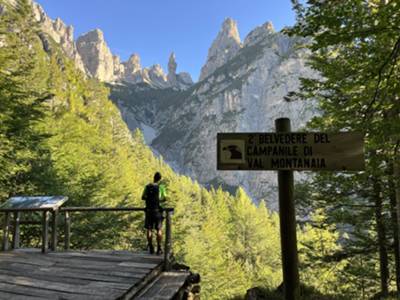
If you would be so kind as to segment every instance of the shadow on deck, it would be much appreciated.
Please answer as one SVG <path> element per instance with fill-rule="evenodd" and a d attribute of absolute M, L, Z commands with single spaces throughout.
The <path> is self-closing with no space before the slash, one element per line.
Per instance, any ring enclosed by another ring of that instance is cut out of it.
<path fill-rule="evenodd" d="M 173 299 L 178 293 L 191 273 L 187 271 L 181 271 L 163 272 L 163 257 L 141 253 L 134 253 L 126 251 L 88 251 L 52 252 L 45 254 L 36 249 L 19 249 L 0 253 L 0 299 L 16 300 L 21 299 L 83 299 L 87 300 L 94 299 Z"/>

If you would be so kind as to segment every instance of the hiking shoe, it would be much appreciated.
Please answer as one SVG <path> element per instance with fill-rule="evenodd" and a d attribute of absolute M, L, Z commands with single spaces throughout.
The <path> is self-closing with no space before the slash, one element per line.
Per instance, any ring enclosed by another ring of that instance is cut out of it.
<path fill-rule="evenodd" d="M 162 247 L 158 247 L 157 249 L 157 253 L 155 254 L 159 255 L 163 254 L 163 252 L 161 248 Z"/>
<path fill-rule="evenodd" d="M 149 253 L 152 254 L 154 254 L 154 247 L 151 243 L 149 246 L 148 244 L 149 249 Z"/>

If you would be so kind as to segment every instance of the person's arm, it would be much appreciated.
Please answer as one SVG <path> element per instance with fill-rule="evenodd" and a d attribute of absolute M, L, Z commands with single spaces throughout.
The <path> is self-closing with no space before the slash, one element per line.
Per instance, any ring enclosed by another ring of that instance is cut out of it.
<path fill-rule="evenodd" d="M 147 196 L 147 186 L 146 186 L 143 191 L 141 199 L 144 200 L 146 200 Z"/>

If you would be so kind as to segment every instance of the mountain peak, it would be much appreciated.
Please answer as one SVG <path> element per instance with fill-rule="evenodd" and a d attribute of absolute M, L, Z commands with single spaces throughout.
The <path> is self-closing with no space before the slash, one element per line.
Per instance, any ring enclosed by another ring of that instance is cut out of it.
<path fill-rule="evenodd" d="M 138 69 L 142 68 L 141 67 L 141 63 L 139 54 L 135 53 L 133 53 L 129 58 L 127 62 L 129 64 L 134 66 Z"/>
<path fill-rule="evenodd" d="M 213 42 L 209 50 L 206 63 L 202 68 L 200 76 L 201 81 L 212 73 L 219 67 L 235 56 L 242 46 L 238 29 L 236 21 L 230 18 L 226 18 L 223 23 L 221 28 L 217 36 Z"/>
<path fill-rule="evenodd" d="M 168 66 L 168 73 L 172 74 L 176 74 L 177 66 L 175 53 L 173 52 L 172 51 L 169 57 Z"/>
<path fill-rule="evenodd" d="M 174 52 L 171 52 L 168 63 L 168 72 L 167 79 L 169 83 L 171 86 L 175 86 L 177 82 L 176 69 L 177 71 L 177 64 L 175 54 Z"/>
<path fill-rule="evenodd" d="M 94 29 L 84 34 L 78 38 L 79 41 L 79 39 L 93 42 L 96 41 L 104 42 L 104 33 L 99 29 Z"/>
<path fill-rule="evenodd" d="M 97 78 L 102 81 L 114 81 L 114 59 L 112 54 L 104 39 L 104 33 L 99 29 L 95 29 L 79 37 L 76 44 L 79 53 L 85 65 L 91 76 Z"/>
<path fill-rule="evenodd" d="M 231 37 L 235 40 L 240 43 L 240 38 L 238 29 L 236 21 L 229 17 L 225 19 L 222 25 L 220 32 L 221 35 L 226 34 L 226 35 Z"/>
<path fill-rule="evenodd" d="M 253 45 L 266 38 L 271 34 L 275 32 L 274 26 L 273 26 L 272 22 L 268 21 L 262 25 L 257 27 L 250 32 L 246 37 L 244 41 L 244 46 L 249 46 Z"/>

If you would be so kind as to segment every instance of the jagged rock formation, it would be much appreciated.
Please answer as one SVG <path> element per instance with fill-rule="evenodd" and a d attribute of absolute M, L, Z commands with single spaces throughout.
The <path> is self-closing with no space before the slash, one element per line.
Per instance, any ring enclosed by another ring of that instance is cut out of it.
<path fill-rule="evenodd" d="M 227 43 L 220 43 L 222 49 L 216 49 L 217 41 L 221 41 L 233 25 L 232 21 L 225 21 L 223 27 L 209 52 L 221 57 L 215 60 L 208 60 L 203 70 L 208 70 L 203 77 L 204 79 L 185 91 L 181 91 L 174 94 L 160 93 L 154 89 L 145 89 L 132 86 L 114 86 L 112 97 L 121 109 L 125 120 L 132 126 L 134 122 L 146 130 L 150 126 L 157 136 L 148 141 L 156 152 L 179 171 L 188 175 L 207 185 L 216 185 L 221 184 L 227 188 L 233 188 L 239 185 L 243 186 L 255 199 L 265 199 L 270 208 L 276 208 L 276 172 L 251 172 L 237 171 L 221 172 L 216 170 L 216 136 L 218 132 L 263 132 L 274 131 L 274 119 L 281 117 L 290 117 L 294 130 L 301 128 L 316 112 L 312 103 L 299 101 L 289 101 L 285 96 L 299 87 L 299 77 L 312 77 L 317 75 L 306 64 L 308 53 L 303 49 L 296 47 L 301 38 L 287 36 L 282 33 L 274 31 L 271 23 L 267 23 L 254 29 L 245 39 L 242 46 L 238 39 L 230 44 L 231 55 L 223 55 Z M 216 66 L 224 61 L 222 65 Z"/>
<path fill-rule="evenodd" d="M 113 56 L 104 39 L 104 35 L 102 31 L 98 29 L 91 31 L 82 36 L 78 38 L 76 45 L 79 53 L 90 76 L 97 78 L 102 81 L 106 81 L 109 82 L 114 81 L 115 77 L 114 72 L 114 60 Z"/>
<path fill-rule="evenodd" d="M 204 79 L 215 71 L 219 67 L 223 65 L 236 55 L 242 46 L 236 22 L 230 18 L 227 18 L 222 25 L 222 27 L 216 38 L 213 42 L 211 47 L 209 50 L 207 59 L 206 64 L 202 67 L 200 77 L 200 81 Z"/>
<path fill-rule="evenodd" d="M 226 19 L 210 49 L 198 83 L 194 85 L 188 73 L 176 73 L 177 65 L 174 53 L 170 55 L 167 76 L 159 65 L 142 68 L 139 55 L 132 55 L 127 62 L 121 62 L 118 56 L 113 56 L 105 41 L 103 33 L 99 30 L 92 31 L 78 39 L 77 48 L 73 42 L 72 28 L 67 27 L 60 20 L 52 21 L 37 7 L 36 17 L 42 23 L 43 31 L 61 45 L 66 53 L 89 75 L 112 83 L 112 98 L 118 105 L 130 129 L 141 128 L 151 147 L 177 170 L 191 176 L 206 185 L 216 185 L 221 184 L 228 188 L 241 185 L 257 199 L 265 199 L 271 208 L 276 207 L 276 174 L 272 172 L 217 172 L 216 167 L 216 152 L 215 141 L 217 132 L 254 131 L 273 131 L 274 120 L 279 117 L 290 117 L 294 131 L 303 126 L 316 112 L 313 104 L 308 102 L 290 101 L 285 96 L 299 87 L 299 77 L 312 77 L 317 75 L 306 64 L 308 53 L 302 48 L 295 47 L 301 38 L 289 37 L 279 32 L 275 32 L 270 22 L 256 28 L 246 36 L 242 45 L 240 40 L 236 24 L 232 19 Z"/>
<path fill-rule="evenodd" d="M 261 41 L 263 39 L 267 38 L 267 36 L 274 33 L 275 31 L 272 23 L 270 22 L 266 22 L 266 23 L 260 26 L 259 26 L 250 32 L 246 37 L 244 41 L 244 46 L 247 47 L 254 45 Z"/>
<path fill-rule="evenodd" d="M 35 19 L 41 24 L 42 30 L 46 33 L 57 43 L 58 43 L 65 52 L 67 56 L 71 58 L 75 63 L 75 64 L 81 71 L 85 72 L 85 67 L 74 42 L 73 31 L 73 26 L 66 26 L 62 20 L 58 18 L 54 21 L 50 18 L 47 15 L 39 4 L 32 2 L 32 9 Z"/>
<path fill-rule="evenodd" d="M 138 54 L 132 54 L 128 60 L 127 62 L 123 63 L 124 73 L 124 77 L 126 81 L 134 83 L 137 82 L 141 82 L 141 74 L 140 76 L 141 69 L 140 58 Z"/>
<path fill-rule="evenodd" d="M 126 62 L 121 63 L 118 56 L 113 56 L 104 39 L 104 34 L 98 29 L 87 33 L 78 38 L 77 43 L 77 49 L 88 71 L 90 76 L 97 78 L 102 81 L 109 82 L 146 83 L 155 88 L 171 88 L 186 89 L 193 83 L 189 74 L 185 73 L 176 74 L 177 65 L 174 53 L 171 54 L 168 66 L 168 75 L 166 75 L 159 64 L 154 65 L 146 68 L 142 68 L 138 54 L 132 54 Z"/>
<path fill-rule="evenodd" d="M 54 21 L 46 14 L 41 6 L 33 1 L 29 0 L 32 5 L 33 14 L 35 19 L 40 23 L 44 34 L 40 35 L 44 48 L 51 52 L 48 36 L 61 46 L 67 56 L 71 58 L 79 69 L 87 76 L 96 78 L 101 81 L 108 82 L 146 83 L 151 86 L 157 88 L 168 88 L 185 89 L 194 84 L 188 73 L 182 73 L 176 74 L 176 65 L 175 57 L 173 54 L 173 59 L 175 63 L 175 67 L 169 70 L 169 77 L 165 74 L 160 65 L 156 64 L 147 68 L 142 68 L 140 64 L 140 59 L 137 54 L 133 54 L 127 62 L 122 62 L 118 56 L 113 55 L 106 42 L 102 31 L 98 29 L 93 30 L 79 37 L 76 43 L 74 42 L 73 27 L 65 25 L 62 20 L 58 18 Z M 9 4 L 14 6 L 18 4 L 16 0 L 4 0 Z"/>
<path fill-rule="evenodd" d="M 182 72 L 178 74 L 176 73 L 177 67 L 177 63 L 176 61 L 175 54 L 172 52 L 169 58 L 168 67 L 168 71 L 167 80 L 170 86 L 173 87 L 177 87 L 181 89 L 186 89 L 190 87 L 193 83 L 192 79 L 189 73 L 183 72 Z"/>
<path fill-rule="evenodd" d="M 151 82 L 153 86 L 160 88 L 163 88 L 168 87 L 168 83 L 166 75 L 165 75 L 163 70 L 159 64 L 155 64 L 157 65 L 154 65 L 149 68 L 145 68 L 143 71 L 144 74 L 146 74 L 145 77 L 147 79 L 146 82 Z"/>
<path fill-rule="evenodd" d="M 177 66 L 175 55 L 173 52 L 170 55 L 168 65 L 168 73 L 167 78 L 171 85 L 175 85 L 177 82 L 177 78 L 176 74 Z"/>

